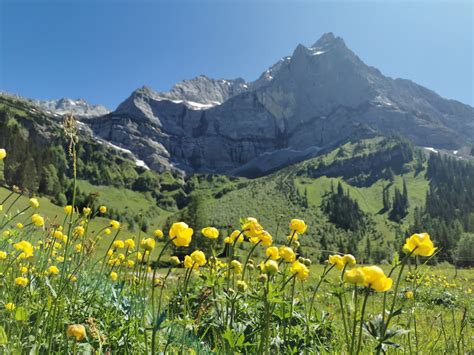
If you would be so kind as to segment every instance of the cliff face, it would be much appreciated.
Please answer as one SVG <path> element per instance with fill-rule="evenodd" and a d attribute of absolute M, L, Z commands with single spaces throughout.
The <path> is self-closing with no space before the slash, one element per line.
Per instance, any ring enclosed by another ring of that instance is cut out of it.
<path fill-rule="evenodd" d="M 347 47 L 342 39 L 327 33 L 311 47 L 297 46 L 292 56 L 284 58 L 268 69 L 255 82 L 247 83 L 242 80 L 213 80 L 203 76 L 177 84 L 169 93 L 157 93 L 148 88 L 137 89 L 113 113 L 86 121 L 96 135 L 133 152 L 151 168 L 159 171 L 171 169 L 186 172 L 207 172 L 253 176 L 261 175 L 315 155 L 319 150 L 371 132 L 388 135 L 396 134 L 407 138 L 417 145 L 453 149 L 474 140 L 474 108 L 455 101 L 443 99 L 435 93 L 410 81 L 385 77 L 377 69 L 367 66 Z"/>

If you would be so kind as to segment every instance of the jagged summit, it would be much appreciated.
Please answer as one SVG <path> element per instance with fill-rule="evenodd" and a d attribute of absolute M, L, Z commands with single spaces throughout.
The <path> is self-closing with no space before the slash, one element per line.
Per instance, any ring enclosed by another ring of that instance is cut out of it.
<path fill-rule="evenodd" d="M 343 44 L 345 45 L 344 41 L 341 37 L 337 37 L 331 32 L 329 32 L 324 34 L 310 47 L 313 48 L 323 47 L 330 46 L 336 44 Z"/>
<path fill-rule="evenodd" d="M 315 155 L 321 150 L 338 145 L 345 141 L 366 136 L 369 131 L 375 134 L 403 136 L 420 146 L 453 149 L 474 142 L 474 108 L 452 100 L 446 100 L 435 93 L 407 80 L 393 80 L 374 68 L 367 65 L 345 45 L 343 39 L 327 32 L 312 46 L 298 45 L 291 56 L 282 58 L 263 72 L 257 80 L 248 83 L 241 79 L 213 79 L 203 75 L 176 84 L 169 92 L 159 93 L 147 88 L 138 89 L 112 113 L 89 122 L 95 134 L 131 151 L 154 170 L 170 169 L 188 173 L 203 172 L 254 176 L 261 175 Z"/>

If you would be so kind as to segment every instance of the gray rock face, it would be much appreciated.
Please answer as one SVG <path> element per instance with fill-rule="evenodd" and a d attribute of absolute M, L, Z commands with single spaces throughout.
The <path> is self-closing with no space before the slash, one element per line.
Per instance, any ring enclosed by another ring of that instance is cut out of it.
<path fill-rule="evenodd" d="M 417 145 L 453 149 L 474 140 L 474 108 L 456 101 L 444 99 L 435 93 L 407 80 L 386 78 L 377 69 L 367 66 L 346 46 L 343 40 L 330 33 L 325 35 L 309 48 L 299 44 L 291 56 L 282 59 L 266 71 L 254 82 L 248 84 L 242 80 L 215 80 L 202 76 L 175 85 L 169 93 L 157 93 L 146 87 L 136 90 L 113 113 L 87 121 L 96 135 L 131 151 L 154 170 L 171 169 L 187 173 L 207 172 L 253 176 L 261 175 L 315 155 L 319 149 L 336 145 L 348 139 L 369 134 L 395 134 L 407 137 Z"/>
<path fill-rule="evenodd" d="M 89 103 L 82 99 L 78 99 L 74 100 L 69 98 L 62 98 L 57 100 L 31 100 L 32 103 L 46 111 L 61 115 L 72 112 L 76 117 L 84 119 L 105 115 L 111 111 L 102 105 L 93 105 Z"/>

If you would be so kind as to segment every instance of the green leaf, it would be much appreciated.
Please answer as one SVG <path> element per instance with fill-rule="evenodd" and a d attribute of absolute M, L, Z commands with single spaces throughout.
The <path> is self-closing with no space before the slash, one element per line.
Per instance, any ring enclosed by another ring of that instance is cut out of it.
<path fill-rule="evenodd" d="M 0 345 L 4 345 L 8 343 L 8 338 L 6 333 L 3 327 L 1 325 L 0 327 Z"/>
<path fill-rule="evenodd" d="M 23 307 L 18 307 L 16 310 L 15 315 L 15 319 L 18 321 L 25 321 L 28 319 L 28 315 L 26 309 Z"/>

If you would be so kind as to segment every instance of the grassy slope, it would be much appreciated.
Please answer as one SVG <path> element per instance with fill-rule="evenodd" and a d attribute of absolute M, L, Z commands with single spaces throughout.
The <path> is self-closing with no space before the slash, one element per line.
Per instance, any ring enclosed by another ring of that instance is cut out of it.
<path fill-rule="evenodd" d="M 317 241 L 322 235 L 326 235 L 330 224 L 320 209 L 323 195 L 330 190 L 332 182 L 336 186 L 338 181 L 341 181 L 345 189 L 349 191 L 352 198 L 356 199 L 363 210 L 371 215 L 375 222 L 377 232 L 382 235 L 385 242 L 393 240 L 397 227 L 406 227 L 412 221 L 414 208 L 423 206 L 429 183 L 425 177 L 426 166 L 416 175 L 412 163 L 407 164 L 407 172 L 402 175 L 395 175 L 392 184 L 389 180 L 380 179 L 368 187 L 357 187 L 344 182 L 341 177 L 329 178 L 325 176 L 317 178 L 312 178 L 300 173 L 309 164 L 316 164 L 323 160 L 327 165 L 338 158 L 337 149 L 323 156 L 289 167 L 266 177 L 247 181 L 239 188 L 228 193 L 217 199 L 202 191 L 197 190 L 192 193 L 200 199 L 197 210 L 197 227 L 208 225 L 224 228 L 228 224 L 239 227 L 239 218 L 250 216 L 257 217 L 280 243 L 286 237 L 288 221 L 292 218 L 303 218 L 309 226 L 307 235 L 302 241 L 302 246 L 317 247 Z M 382 186 L 389 186 L 390 198 L 393 197 L 395 187 L 402 189 L 404 179 L 407 185 L 409 200 L 409 214 L 401 223 L 397 224 L 388 219 L 388 212 L 380 213 L 382 209 Z M 378 149 L 381 138 L 366 140 L 363 147 L 354 152 L 354 144 L 349 143 L 344 146 L 346 157 L 351 157 L 371 153 Z M 302 208 L 301 199 L 306 188 L 308 197 L 308 208 Z"/>

